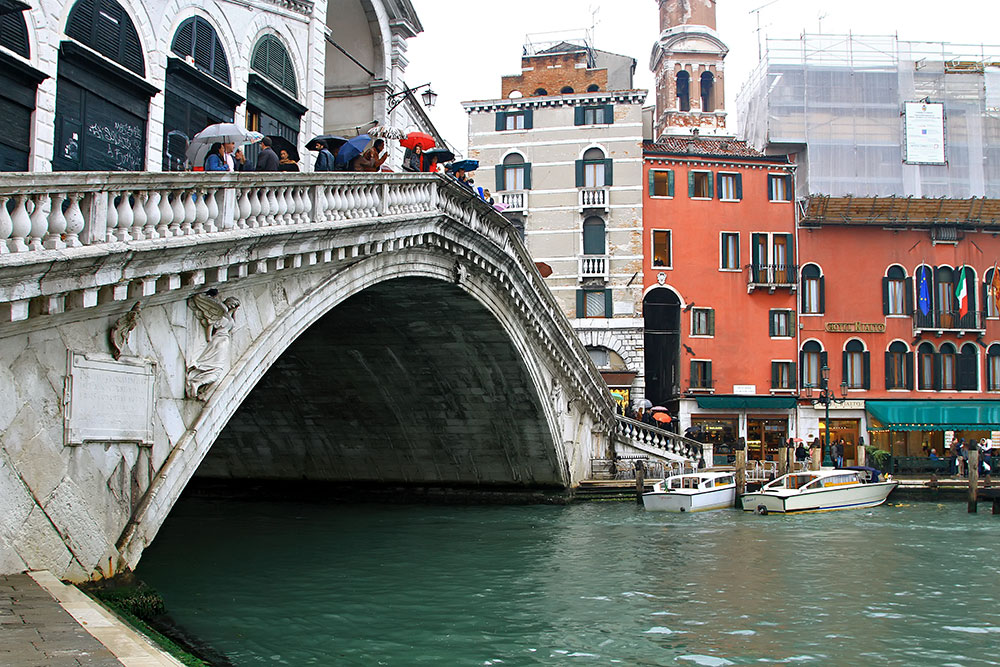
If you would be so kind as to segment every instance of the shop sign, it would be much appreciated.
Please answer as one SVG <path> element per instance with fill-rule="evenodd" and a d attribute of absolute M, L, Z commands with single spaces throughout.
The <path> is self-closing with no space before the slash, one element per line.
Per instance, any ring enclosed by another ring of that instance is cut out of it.
<path fill-rule="evenodd" d="M 833 333 L 885 333 L 886 327 L 885 323 L 846 322 L 830 322 L 825 324 L 825 331 Z"/>
<path fill-rule="evenodd" d="M 756 395 L 756 385 L 733 385 L 733 394 L 738 395 Z"/>
<path fill-rule="evenodd" d="M 831 402 L 829 406 L 831 411 L 838 410 L 865 410 L 865 404 L 864 400 L 848 400 L 840 403 Z M 825 407 L 821 402 L 813 406 L 815 410 L 825 411 Z"/>

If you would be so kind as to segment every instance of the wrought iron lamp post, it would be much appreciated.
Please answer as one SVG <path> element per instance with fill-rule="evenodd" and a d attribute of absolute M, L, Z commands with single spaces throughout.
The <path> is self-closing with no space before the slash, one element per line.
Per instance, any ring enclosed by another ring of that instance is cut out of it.
<path fill-rule="evenodd" d="M 846 380 L 840 383 L 840 397 L 835 396 L 829 386 L 830 369 L 825 363 L 820 370 L 820 383 L 818 396 L 814 398 L 813 393 L 814 389 L 812 385 L 806 385 L 804 389 L 805 397 L 813 405 L 823 404 L 825 408 L 825 419 L 824 423 L 825 443 L 822 466 L 833 466 L 831 447 L 830 424 L 830 403 L 840 404 L 847 400 L 848 392 L 848 384 Z"/>
<path fill-rule="evenodd" d="M 408 93 L 413 93 L 423 88 L 427 89 L 421 94 L 421 98 L 425 106 L 429 108 L 434 106 L 438 95 L 430 87 L 431 83 L 426 83 L 412 88 L 404 85 L 404 90 L 389 95 L 388 99 L 391 105 L 387 112 L 390 113 L 403 101 Z"/>

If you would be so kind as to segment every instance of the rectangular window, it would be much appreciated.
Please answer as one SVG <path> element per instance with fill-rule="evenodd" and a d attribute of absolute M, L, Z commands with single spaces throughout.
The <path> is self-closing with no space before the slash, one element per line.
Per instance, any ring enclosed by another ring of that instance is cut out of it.
<path fill-rule="evenodd" d="M 526 129 L 526 114 L 523 112 L 509 112 L 504 114 L 504 123 L 503 130 L 522 130 Z"/>
<path fill-rule="evenodd" d="M 905 282 L 902 280 L 887 280 L 888 315 L 905 315 Z"/>
<path fill-rule="evenodd" d="M 956 390 L 956 355 L 949 353 L 941 353 L 941 360 L 942 381 L 941 390 Z"/>
<path fill-rule="evenodd" d="M 988 391 L 1000 391 L 1000 355 L 990 354 L 987 358 Z"/>
<path fill-rule="evenodd" d="M 795 371 L 793 362 L 783 361 L 772 361 L 772 389 L 791 390 L 795 389 Z"/>
<path fill-rule="evenodd" d="M 846 362 L 845 374 L 849 389 L 861 389 L 865 388 L 864 375 L 864 352 L 845 352 Z"/>
<path fill-rule="evenodd" d="M 584 125 L 604 124 L 608 123 L 604 107 L 589 107 L 584 109 Z"/>
<path fill-rule="evenodd" d="M 741 199 L 741 189 L 738 185 L 740 174 L 719 174 L 719 198 L 722 200 L 737 201 Z"/>
<path fill-rule="evenodd" d="M 790 310 L 770 310 L 770 329 L 769 333 L 771 337 L 794 337 L 794 313 Z"/>
<path fill-rule="evenodd" d="M 721 233 L 721 245 L 720 268 L 726 270 L 740 270 L 740 262 L 739 233 L 727 232 Z"/>
<path fill-rule="evenodd" d="M 504 167 L 504 190 L 524 190 L 524 180 L 525 168 L 522 164 L 518 166 L 508 167 Z"/>
<path fill-rule="evenodd" d="M 605 164 L 603 160 L 601 161 L 584 161 L 583 165 L 584 169 L 584 187 L 589 188 L 601 187 L 605 186 Z"/>
<path fill-rule="evenodd" d="M 886 389 L 906 389 L 906 375 L 905 371 L 906 365 L 906 354 L 903 352 L 888 352 L 886 355 Z"/>
<path fill-rule="evenodd" d="M 692 311 L 691 336 L 714 336 L 715 332 L 715 318 L 713 309 L 703 308 L 694 308 Z"/>
<path fill-rule="evenodd" d="M 808 277 L 803 279 L 802 310 L 803 314 L 818 314 L 822 312 L 820 305 L 820 282 L 819 278 Z"/>
<path fill-rule="evenodd" d="M 670 230 L 653 230 L 652 235 L 652 244 L 653 268 L 668 268 L 672 267 L 672 259 L 671 234 Z"/>
<path fill-rule="evenodd" d="M 768 174 L 769 200 L 773 202 L 792 202 L 791 179 L 790 175 L 784 174 Z"/>
<path fill-rule="evenodd" d="M 712 172 L 705 172 L 695 171 L 689 173 L 690 178 L 689 183 L 689 195 L 693 198 L 705 198 L 710 199 L 713 197 L 712 176 Z"/>
<path fill-rule="evenodd" d="M 711 367 L 711 361 L 691 361 L 691 380 L 690 385 L 692 389 L 708 389 L 712 388 Z"/>
<path fill-rule="evenodd" d="M 933 390 L 934 386 L 934 353 L 918 353 L 919 377 L 919 381 L 918 386 L 920 390 Z"/>
<path fill-rule="evenodd" d="M 674 197 L 674 174 L 673 170 L 651 170 L 649 172 L 649 191 L 648 193 L 650 197 Z"/>
<path fill-rule="evenodd" d="M 802 356 L 802 361 L 803 365 L 802 372 L 804 385 L 815 387 L 819 387 L 820 371 L 820 360 L 821 356 L 819 352 L 804 352 Z"/>
<path fill-rule="evenodd" d="M 582 317 L 589 318 L 600 318 L 607 317 L 606 303 L 607 301 L 606 294 L 606 290 L 583 290 L 583 310 Z"/>

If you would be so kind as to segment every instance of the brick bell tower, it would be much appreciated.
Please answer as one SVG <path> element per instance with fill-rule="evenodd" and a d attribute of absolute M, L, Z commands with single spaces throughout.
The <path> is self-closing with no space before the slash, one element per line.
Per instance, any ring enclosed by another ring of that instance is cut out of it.
<path fill-rule="evenodd" d="M 661 33 L 652 51 L 650 66 L 655 78 L 656 94 L 656 114 L 654 122 L 654 135 L 656 140 L 665 135 L 684 135 L 696 130 L 703 135 L 727 135 L 724 102 L 724 59 L 729 51 L 716 32 L 716 0 L 658 0 Z"/>

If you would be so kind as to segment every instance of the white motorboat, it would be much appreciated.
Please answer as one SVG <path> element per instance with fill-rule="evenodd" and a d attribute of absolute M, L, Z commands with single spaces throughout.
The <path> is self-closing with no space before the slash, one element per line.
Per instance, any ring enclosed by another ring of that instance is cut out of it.
<path fill-rule="evenodd" d="M 725 472 L 706 471 L 672 476 L 654 484 L 654 491 L 643 494 L 643 503 L 646 510 L 681 512 L 692 512 L 719 509 L 733 506 L 735 501 L 735 480 L 733 471 Z"/>
<path fill-rule="evenodd" d="M 826 469 L 786 474 L 763 486 L 759 491 L 742 494 L 742 505 L 744 510 L 764 514 L 772 512 L 784 513 L 811 512 L 866 508 L 882 504 L 899 483 L 891 480 L 879 481 L 878 471 L 868 468 L 856 469 Z"/>

